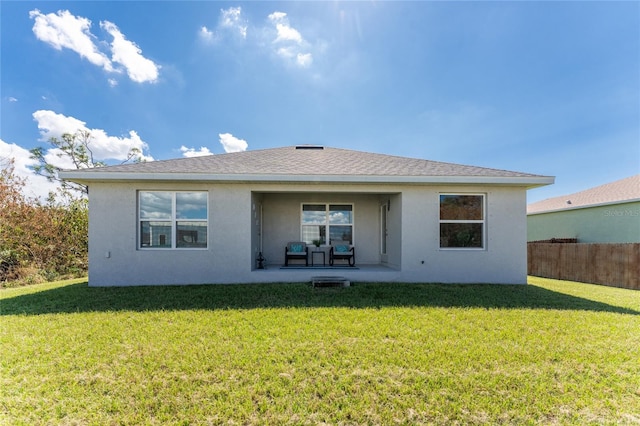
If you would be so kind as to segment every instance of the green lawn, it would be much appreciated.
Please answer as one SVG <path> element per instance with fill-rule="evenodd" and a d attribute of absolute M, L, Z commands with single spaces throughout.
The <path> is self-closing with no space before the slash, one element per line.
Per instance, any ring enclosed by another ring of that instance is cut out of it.
<path fill-rule="evenodd" d="M 347 424 L 640 424 L 640 292 L 530 277 L 529 286 L 402 284 L 357 284 L 347 289 L 315 289 L 306 284 L 112 288 L 88 288 L 83 280 L 0 290 L 0 424 Z"/>

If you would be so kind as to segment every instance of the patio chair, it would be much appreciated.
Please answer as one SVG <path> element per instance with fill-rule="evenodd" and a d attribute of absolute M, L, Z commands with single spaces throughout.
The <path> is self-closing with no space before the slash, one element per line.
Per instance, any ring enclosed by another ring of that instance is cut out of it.
<path fill-rule="evenodd" d="M 354 246 L 350 245 L 348 241 L 332 241 L 330 251 L 329 262 L 330 266 L 333 266 L 335 260 L 346 260 L 349 266 L 351 267 L 355 266 L 355 250 Z"/>
<path fill-rule="evenodd" d="M 308 248 L 305 242 L 289 242 L 285 248 L 285 266 L 288 266 L 289 259 L 305 259 L 305 266 L 308 266 Z"/>

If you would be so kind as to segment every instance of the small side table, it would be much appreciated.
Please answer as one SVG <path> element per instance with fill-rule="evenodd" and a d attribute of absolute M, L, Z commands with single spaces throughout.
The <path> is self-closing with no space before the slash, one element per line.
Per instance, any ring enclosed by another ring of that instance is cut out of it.
<path fill-rule="evenodd" d="M 325 251 L 323 250 L 312 250 L 311 255 L 311 266 L 314 266 L 314 255 L 317 254 L 321 254 L 322 256 L 323 262 L 323 266 L 326 266 L 325 255 Z"/>

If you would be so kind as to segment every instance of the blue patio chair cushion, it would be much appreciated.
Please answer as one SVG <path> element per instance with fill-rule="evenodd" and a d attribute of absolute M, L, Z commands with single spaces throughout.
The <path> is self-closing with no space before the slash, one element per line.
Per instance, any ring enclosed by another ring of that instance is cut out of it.
<path fill-rule="evenodd" d="M 335 248 L 336 252 L 341 253 L 345 253 L 349 251 L 349 246 L 345 245 L 336 245 Z"/>
<path fill-rule="evenodd" d="M 290 251 L 294 253 L 301 253 L 305 250 L 303 250 L 303 245 L 301 244 L 292 244 L 290 247 Z"/>

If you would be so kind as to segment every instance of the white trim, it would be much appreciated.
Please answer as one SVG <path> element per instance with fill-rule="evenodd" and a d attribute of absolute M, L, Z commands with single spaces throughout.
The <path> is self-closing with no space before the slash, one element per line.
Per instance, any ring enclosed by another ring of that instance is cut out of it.
<path fill-rule="evenodd" d="M 463 193 L 441 192 L 438 195 L 438 215 L 440 214 L 440 197 L 444 195 L 463 196 L 482 196 L 482 220 L 443 220 L 438 216 L 438 231 L 437 234 L 440 239 L 440 225 L 444 223 L 478 223 L 482 224 L 482 247 L 442 247 L 439 239 L 438 244 L 439 250 L 444 251 L 487 251 L 487 193 Z"/>
<path fill-rule="evenodd" d="M 331 244 L 330 236 L 330 230 L 331 226 L 351 226 L 351 244 L 355 246 L 355 203 L 351 202 L 326 202 L 306 201 L 300 203 L 300 241 L 303 241 L 303 226 L 326 226 L 326 233 L 325 237 L 328 241 L 323 242 L 327 246 Z M 330 208 L 331 205 L 347 205 L 351 206 L 352 219 L 350 224 L 332 224 L 329 222 Z M 303 224 L 302 219 L 303 209 L 304 205 L 325 205 L 325 221 L 322 223 L 317 223 Z"/>
<path fill-rule="evenodd" d="M 61 178 L 81 183 L 88 183 L 92 181 L 187 181 L 208 182 L 215 181 L 228 183 L 233 182 L 244 183 L 249 182 L 272 183 L 286 182 L 299 183 L 330 183 L 399 184 L 487 184 L 525 186 L 533 188 L 554 183 L 555 178 L 547 176 L 435 176 L 343 175 L 291 175 L 275 174 L 271 175 L 253 174 L 215 174 L 193 173 L 131 173 L 92 171 L 63 171 L 58 173 Z"/>
<path fill-rule="evenodd" d="M 209 230 L 209 191 L 187 190 L 145 190 L 137 190 L 137 204 L 136 209 L 137 211 L 136 250 L 148 251 L 185 250 L 208 250 L 210 233 Z M 141 219 L 140 212 L 141 203 L 140 198 L 142 193 L 167 193 L 171 194 L 171 217 L 168 219 Z M 177 219 L 177 193 L 204 193 L 206 196 L 206 212 L 207 214 L 205 219 Z M 200 223 L 204 222 L 206 225 L 207 238 L 205 247 L 177 247 L 177 236 L 178 222 L 189 222 Z M 168 222 L 171 229 L 171 247 L 160 247 L 156 246 L 142 247 L 142 235 L 141 226 L 142 222 L 155 222 Z"/>

